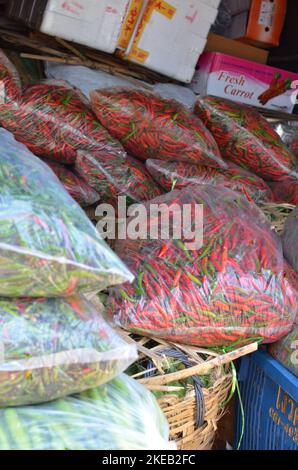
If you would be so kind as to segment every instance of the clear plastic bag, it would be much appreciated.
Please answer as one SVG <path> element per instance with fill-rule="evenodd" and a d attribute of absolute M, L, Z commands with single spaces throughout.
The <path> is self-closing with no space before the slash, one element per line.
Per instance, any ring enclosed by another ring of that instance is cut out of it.
<path fill-rule="evenodd" d="M 150 335 L 181 343 L 207 347 L 239 345 L 256 338 L 268 342 L 275 341 L 291 330 L 298 308 L 297 286 L 292 281 L 290 268 L 284 260 L 280 239 L 272 231 L 260 209 L 240 195 L 228 189 L 204 185 L 181 190 L 177 190 L 155 199 L 150 204 L 163 204 L 163 215 L 170 208 L 170 234 L 176 233 L 168 238 L 167 223 L 161 223 L 161 218 L 150 212 L 149 203 L 143 220 L 139 215 L 138 223 L 142 230 L 138 239 L 117 240 L 115 250 L 128 265 L 136 277 L 131 285 L 126 284 L 119 288 L 111 289 L 106 313 L 119 325 L 141 334 Z M 203 204 L 203 222 L 196 214 L 198 204 Z M 148 233 L 156 232 L 156 225 L 158 229 L 158 239 L 145 237 Z M 182 217 L 185 225 L 180 237 L 176 229 L 181 227 Z M 199 245 L 203 229 L 203 245 Z M 130 229 L 130 218 L 126 230 Z"/>
<path fill-rule="evenodd" d="M 45 66 L 46 76 L 50 79 L 54 79 L 65 80 L 69 82 L 75 87 L 81 90 L 85 96 L 89 101 L 90 92 L 96 90 L 115 87 L 122 87 L 136 89 L 148 89 L 148 84 L 134 79 L 133 81 L 97 70 L 93 70 L 87 67 L 72 65 L 63 65 L 50 62 L 46 62 L 46 68 Z M 187 107 L 192 109 L 196 100 L 196 95 L 187 87 L 171 83 L 156 83 L 152 88 L 153 91 L 163 97 L 169 99 L 174 99 Z"/>
<path fill-rule="evenodd" d="M 128 199 L 128 204 L 140 202 L 149 200 L 160 195 L 161 191 L 148 172 L 143 164 L 131 156 L 127 156 L 126 161 L 115 164 L 112 160 L 103 165 L 100 159 L 93 153 L 79 151 L 75 167 L 79 175 L 92 187 L 101 195 L 103 202 L 117 205 L 117 196 L 126 196 Z"/>
<path fill-rule="evenodd" d="M 82 207 L 87 207 L 92 205 L 99 201 L 100 197 L 98 193 L 72 171 L 66 167 L 50 160 L 44 160 L 47 165 L 49 166 L 59 179 L 62 184 L 66 190 L 77 203 Z"/>
<path fill-rule="evenodd" d="M 125 370 L 138 357 L 134 345 L 130 345 L 120 338 L 103 319 L 97 308 L 82 297 L 72 297 L 67 299 L 0 299 L 0 342 L 1 348 L 0 375 L 0 407 L 6 407 L 33 404 L 49 401 L 96 387 L 112 379 Z"/>
<path fill-rule="evenodd" d="M 73 164 L 76 158 L 77 150 L 82 149 L 89 151 L 96 151 L 104 161 L 110 158 L 125 159 L 126 155 L 120 143 L 114 140 L 96 119 L 88 106 L 88 102 L 80 91 L 73 88 L 68 82 L 49 80 L 33 85 L 27 85 L 21 91 L 17 86 L 20 81 L 16 70 L 3 53 L 0 56 L 2 75 L 0 83 L 3 88 L 3 92 L 0 98 L 0 124 L 14 134 L 16 139 L 24 144 L 36 155 L 56 160 L 62 163 Z"/>
<path fill-rule="evenodd" d="M 288 216 L 282 236 L 283 244 L 284 254 L 286 258 L 298 274 L 298 201 L 297 206 L 292 213 Z"/>
<path fill-rule="evenodd" d="M 291 372 L 298 378 L 298 326 L 297 324 L 291 332 L 276 343 L 270 345 L 269 350 L 272 355 Z"/>
<path fill-rule="evenodd" d="M 173 100 L 166 100 L 152 93 L 139 90 L 121 89 L 115 89 L 98 90 L 90 93 L 92 108 L 102 125 L 115 137 L 119 139 L 130 154 L 142 160 L 153 158 L 165 160 L 178 160 L 207 165 L 214 167 L 225 167 L 216 143 L 210 133 L 198 118 L 192 114 L 189 110 Z"/>
<path fill-rule="evenodd" d="M 182 162 L 165 162 L 160 160 L 148 159 L 146 162 L 146 166 L 149 172 L 155 180 L 164 190 L 169 191 L 173 189 L 182 189 L 191 185 L 207 184 L 212 185 L 226 187 L 243 194 L 251 201 L 258 203 L 266 201 L 270 201 L 274 198 L 268 185 L 260 178 L 250 172 L 230 163 L 228 168 L 224 170 L 189 164 Z"/>
<path fill-rule="evenodd" d="M 219 98 L 208 96 L 198 100 L 195 106 L 195 111 L 213 135 L 220 149 L 222 156 L 236 164 L 251 171 L 267 181 L 279 181 L 285 176 L 290 174 L 296 168 L 296 161 L 294 156 L 283 143 L 279 136 L 266 120 L 257 111 L 250 107 Z"/>
<path fill-rule="evenodd" d="M 297 179 L 293 177 L 286 178 L 282 181 L 270 184 L 271 189 L 273 194 L 273 198 L 275 202 L 280 204 L 287 203 L 295 205 L 298 205 L 298 172 L 297 175 Z"/>
<path fill-rule="evenodd" d="M 136 381 L 123 374 L 117 378 L 102 386 L 74 396 L 41 405 L 2 409 L 0 413 L 0 450 L 134 450 L 175 450 L 175 444 L 169 442 L 169 426 L 153 395 Z"/>
<path fill-rule="evenodd" d="M 282 121 L 277 123 L 276 124 L 275 122 L 274 127 L 276 131 L 282 140 L 288 147 L 293 154 L 295 155 L 296 159 L 298 159 L 298 125 L 297 121 Z M 298 165 L 298 160 L 297 162 L 297 167 Z"/>
<path fill-rule="evenodd" d="M 134 279 L 130 272 L 100 237 L 95 228 L 75 201 L 70 197 L 54 174 L 46 164 L 36 157 L 23 145 L 16 141 L 12 135 L 4 129 L 0 129 L 0 265 L 0 296 L 15 297 L 27 296 L 34 297 L 45 297 L 67 296 L 77 292 L 86 292 L 103 289 L 110 285 Z"/>

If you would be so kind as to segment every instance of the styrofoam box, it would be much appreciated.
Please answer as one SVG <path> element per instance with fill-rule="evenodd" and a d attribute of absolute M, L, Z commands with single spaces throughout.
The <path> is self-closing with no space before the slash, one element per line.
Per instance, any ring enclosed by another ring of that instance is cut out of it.
<path fill-rule="evenodd" d="M 209 6 L 210 2 L 199 0 L 167 0 L 167 2 L 159 1 L 159 10 L 155 7 L 147 8 L 144 14 L 143 19 L 135 35 L 130 48 L 127 52 L 127 56 L 130 61 L 141 64 L 150 69 L 186 83 L 190 82 L 194 73 L 198 58 L 203 51 L 206 44 L 206 39 L 212 25 L 216 18 L 218 11 L 216 8 Z M 215 1 L 211 3 L 217 4 L 219 2 Z"/>
<path fill-rule="evenodd" d="M 72 41 L 92 47 L 106 52 L 113 53 L 116 48 L 121 29 L 130 0 L 90 0 L 86 1 L 80 0 L 73 1 L 57 0 L 49 0 L 44 14 L 40 30 L 45 33 L 54 36 L 58 36 L 67 40 Z"/>

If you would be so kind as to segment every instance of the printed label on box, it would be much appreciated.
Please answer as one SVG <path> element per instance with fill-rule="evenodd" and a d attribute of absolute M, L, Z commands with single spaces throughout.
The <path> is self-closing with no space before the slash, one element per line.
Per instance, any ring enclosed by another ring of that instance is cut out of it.
<path fill-rule="evenodd" d="M 295 93 L 295 86 L 298 79 L 298 74 L 289 72 L 253 62 L 218 53 L 204 53 L 199 61 L 199 69 L 196 73 L 191 86 L 194 92 L 206 95 L 213 95 L 229 99 L 251 105 L 291 113 L 295 103 L 293 96 Z"/>

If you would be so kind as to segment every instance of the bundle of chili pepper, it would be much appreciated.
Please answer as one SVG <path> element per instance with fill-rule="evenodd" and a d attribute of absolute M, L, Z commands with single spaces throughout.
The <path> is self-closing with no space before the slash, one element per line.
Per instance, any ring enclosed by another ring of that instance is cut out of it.
<path fill-rule="evenodd" d="M 46 164 L 32 154 L 26 147 L 15 140 L 12 134 L 4 129 L 0 129 L 0 257 L 0 296 L 15 297 L 29 296 L 34 297 L 45 297 L 68 296 L 75 292 L 85 292 L 103 289 L 110 285 L 132 279 L 132 275 L 101 238 L 96 229 L 79 206 L 67 193 L 57 178 Z"/>
<path fill-rule="evenodd" d="M 92 108 L 102 125 L 107 128 L 111 135 L 119 139 L 129 153 L 137 158 L 144 160 L 151 158 L 167 160 L 178 160 L 216 167 L 226 167 L 222 159 L 217 145 L 213 137 L 200 120 L 186 108 L 174 101 L 164 99 L 151 93 L 140 90 L 120 89 L 115 88 L 90 92 Z"/>
<path fill-rule="evenodd" d="M 154 181 L 146 169 L 145 165 L 131 156 L 127 156 L 126 160 L 115 165 L 113 161 L 102 164 L 95 154 L 84 151 L 78 151 L 78 155 L 76 161 L 75 168 L 80 177 L 84 179 L 88 185 L 95 189 L 101 196 L 105 203 L 110 203 L 117 206 L 117 196 L 128 196 L 127 204 L 147 201 L 160 195 L 161 190 Z"/>
<path fill-rule="evenodd" d="M 273 198 L 272 193 L 268 185 L 260 178 L 250 172 L 230 163 L 228 169 L 217 169 L 180 162 L 164 162 L 160 160 L 150 159 L 146 161 L 146 166 L 149 172 L 158 184 L 164 189 L 168 191 L 172 189 L 182 189 L 191 185 L 207 184 L 212 185 L 226 187 L 245 195 L 249 201 L 253 201 L 257 203 L 265 201 L 269 201 Z"/>
<path fill-rule="evenodd" d="M 294 156 L 283 143 L 279 136 L 269 124 L 257 111 L 252 108 L 220 98 L 212 97 L 208 96 L 197 101 L 195 108 L 196 113 L 212 133 L 221 151 L 223 157 L 244 168 L 250 170 L 267 181 L 278 181 L 295 169 L 296 161 Z"/>
<path fill-rule="evenodd" d="M 287 335 L 277 342 L 269 346 L 269 352 L 282 364 L 291 372 L 298 378 L 298 360 L 297 362 L 298 354 L 298 325 L 295 325 L 294 329 Z"/>
<path fill-rule="evenodd" d="M 116 334 L 101 317 L 98 308 L 88 302 L 82 297 L 71 297 L 67 299 L 0 299 L 0 343 L 4 344 L 5 352 L 0 364 L 0 407 L 6 407 L 40 403 L 83 391 L 102 384 L 112 379 L 124 370 L 136 359 L 137 355 L 133 345 L 129 345 Z"/>
<path fill-rule="evenodd" d="M 94 204 L 99 201 L 100 197 L 98 193 L 92 188 L 81 178 L 68 168 L 64 166 L 50 160 L 44 160 L 47 165 L 49 166 L 59 179 L 63 185 L 66 190 L 81 207 L 85 207 L 90 206 Z"/>
<path fill-rule="evenodd" d="M 275 202 L 280 204 L 287 203 L 291 204 L 298 205 L 298 173 L 296 178 L 286 178 L 282 181 L 270 184 L 273 194 L 273 198 Z"/>
<path fill-rule="evenodd" d="M 108 304 L 108 313 L 117 324 L 138 333 L 155 336 L 180 343 L 211 347 L 241 344 L 252 338 L 259 338 L 267 342 L 275 341 L 291 330 L 298 307 L 297 291 L 290 275 L 291 270 L 284 260 L 280 240 L 271 230 L 257 206 L 248 202 L 244 197 L 228 189 L 204 185 L 182 190 L 176 190 L 152 201 L 151 204 L 165 204 L 171 214 L 170 234 L 177 233 L 177 228 L 181 227 L 181 210 L 187 208 L 188 212 L 182 214 L 186 222 L 183 235 L 171 238 L 164 231 L 163 219 L 150 212 L 150 203 L 146 203 L 147 213 L 144 221 L 138 220 L 145 234 L 158 229 L 159 239 L 117 240 L 115 250 L 136 276 L 132 285 L 125 284 L 120 288 L 111 289 Z M 202 221 L 197 213 L 198 204 L 203 204 L 203 246 L 199 243 L 201 239 Z"/>

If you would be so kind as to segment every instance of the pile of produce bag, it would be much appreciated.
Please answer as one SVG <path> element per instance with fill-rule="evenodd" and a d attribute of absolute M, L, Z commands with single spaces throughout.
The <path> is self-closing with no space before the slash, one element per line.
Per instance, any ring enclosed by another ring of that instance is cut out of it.
<path fill-rule="evenodd" d="M 145 450 L 175 450 L 175 445 L 169 442 L 169 431 L 168 424 L 153 395 L 137 382 L 123 374 L 117 378 L 102 386 L 83 393 L 45 404 L 15 408 L 0 409 L 0 450 Z"/>
<path fill-rule="evenodd" d="M 243 194 L 251 201 L 258 202 L 269 201 L 273 198 L 272 193 L 268 185 L 260 178 L 250 172 L 230 163 L 227 169 L 217 169 L 209 167 L 199 166 L 182 162 L 165 162 L 160 160 L 148 159 L 146 162 L 146 166 L 149 172 L 156 181 L 164 190 L 171 191 L 171 189 L 182 189 L 191 185 L 207 184 L 212 185 L 226 187 Z"/>
<path fill-rule="evenodd" d="M 241 344 L 257 338 L 267 342 L 275 341 L 291 330 L 298 307 L 297 300 L 297 291 L 291 279 L 291 271 L 284 259 L 280 240 L 271 230 L 261 211 L 242 196 L 230 190 L 207 185 L 178 190 L 155 199 L 150 203 L 166 206 L 170 212 L 170 235 L 180 224 L 181 209 L 187 207 L 192 216 L 191 221 L 186 218 L 188 230 L 185 234 L 167 239 L 162 235 L 161 218 L 151 214 L 148 203 L 145 220 L 138 219 L 142 231 L 139 239 L 117 240 L 115 250 L 135 275 L 135 282 L 110 290 L 108 313 L 118 325 L 142 334 L 155 336 L 180 343 L 211 347 Z M 196 216 L 197 204 L 204 205 L 203 227 Z M 203 228 L 203 247 L 193 247 L 194 234 L 199 242 Z M 158 224 L 158 239 L 148 238 L 151 231 Z M 190 229 L 193 233 L 189 239 Z"/>
<path fill-rule="evenodd" d="M 95 228 L 77 204 L 64 189 L 57 178 L 46 164 L 36 157 L 23 145 L 15 141 L 14 137 L 4 129 L 0 129 L 0 245 L 0 296 L 17 297 L 23 296 L 38 297 L 68 296 L 76 292 L 100 290 L 112 285 L 133 279 L 131 273 L 100 237 Z"/>
<path fill-rule="evenodd" d="M 3 354 L 0 364 L 0 407 L 6 407 L 40 403 L 48 401 L 96 387 L 112 379 L 122 372 L 136 359 L 137 355 L 134 345 L 128 344 L 118 336 L 102 318 L 97 308 L 82 297 L 71 297 L 67 299 L 8 299 L 0 298 L 0 342 Z"/>
<path fill-rule="evenodd" d="M 220 149 L 222 156 L 230 161 L 251 171 L 267 181 L 279 181 L 285 176 L 290 174 L 296 168 L 296 160 L 294 156 L 283 143 L 279 136 L 266 120 L 254 109 L 244 105 L 220 98 L 208 96 L 198 100 L 195 106 L 195 111 L 213 135 Z"/>
<path fill-rule="evenodd" d="M 152 93 L 140 90 L 122 89 L 113 89 L 99 90 L 90 93 L 92 108 L 101 123 L 114 137 L 119 139 L 130 154 L 142 160 L 153 158 L 165 160 L 178 160 L 216 167 L 227 167 L 222 159 L 217 145 L 213 137 L 200 120 L 189 110 L 173 100 L 166 100 Z"/>

